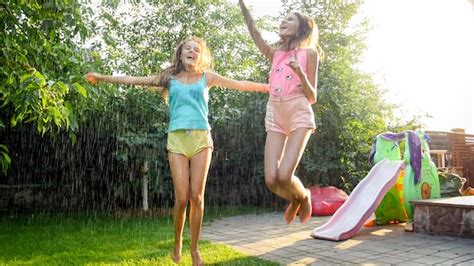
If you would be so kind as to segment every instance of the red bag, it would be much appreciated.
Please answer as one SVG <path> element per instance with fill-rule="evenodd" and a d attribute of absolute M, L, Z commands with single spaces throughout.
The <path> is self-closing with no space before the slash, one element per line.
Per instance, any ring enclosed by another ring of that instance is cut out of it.
<path fill-rule="evenodd" d="M 345 202 L 348 197 L 347 193 L 339 189 L 332 186 L 324 187 L 313 186 L 309 188 L 311 192 L 312 210 L 312 215 L 322 216 L 326 216 L 334 214 L 339 207 Z"/>

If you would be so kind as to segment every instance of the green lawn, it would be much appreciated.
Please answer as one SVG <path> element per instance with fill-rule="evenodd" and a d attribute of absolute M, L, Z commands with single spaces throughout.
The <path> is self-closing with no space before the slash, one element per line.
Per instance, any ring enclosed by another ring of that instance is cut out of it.
<path fill-rule="evenodd" d="M 0 214 L 0 265 L 112 265 L 174 265 L 170 258 L 174 241 L 173 236 L 172 218 L 170 216 L 150 217 L 141 218 L 135 215 L 128 218 L 120 218 L 114 215 L 100 214 L 48 214 L 12 215 Z M 277 265 L 277 264 L 244 255 L 224 245 L 201 241 L 201 253 L 206 264 L 223 265 Z M 247 209 L 223 208 L 219 210 L 212 210 L 204 216 L 207 221 L 224 216 L 241 213 L 250 211 Z M 191 260 L 189 253 L 189 233 L 186 229 L 184 239 L 183 256 L 181 265 L 191 265 Z"/>

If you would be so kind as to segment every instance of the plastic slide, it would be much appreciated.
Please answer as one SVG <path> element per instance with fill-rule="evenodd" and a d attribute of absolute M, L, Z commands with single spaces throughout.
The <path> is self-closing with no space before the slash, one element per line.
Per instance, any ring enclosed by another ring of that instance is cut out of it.
<path fill-rule="evenodd" d="M 324 225 L 316 228 L 312 231 L 311 236 L 315 238 L 337 241 L 348 239 L 356 234 L 378 206 L 386 194 L 396 183 L 401 171 L 405 169 L 405 162 L 400 160 L 394 161 L 390 161 L 387 159 L 383 159 L 372 168 L 368 174 L 355 188 L 345 202 Z"/>
<path fill-rule="evenodd" d="M 404 222 L 408 220 L 408 215 L 404 203 L 403 190 L 403 186 L 405 175 L 405 171 L 402 171 L 396 183 L 386 194 L 374 212 L 375 214 L 375 220 L 369 224 L 378 225 L 384 225 L 392 223 Z M 393 161 L 402 160 L 399 142 L 407 138 L 407 133 L 392 133 L 390 132 L 377 135 L 373 144 L 371 153 L 369 158 L 371 165 L 374 165 L 385 158 Z M 411 164 L 405 160 L 406 165 Z M 405 170 L 409 167 L 407 166 Z"/>

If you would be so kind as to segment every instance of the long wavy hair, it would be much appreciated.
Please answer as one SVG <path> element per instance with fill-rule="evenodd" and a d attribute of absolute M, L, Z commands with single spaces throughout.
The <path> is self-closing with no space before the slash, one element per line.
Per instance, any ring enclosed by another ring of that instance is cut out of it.
<path fill-rule="evenodd" d="M 185 70 L 185 67 L 181 60 L 181 58 L 183 47 L 187 42 L 192 41 L 196 42 L 200 47 L 200 54 L 197 65 L 196 70 L 198 72 L 203 73 L 213 68 L 213 60 L 212 55 L 206 41 L 201 38 L 195 36 L 191 36 L 186 38 L 181 42 L 179 44 L 176 50 L 175 55 L 170 66 L 158 74 L 158 85 L 164 88 L 163 95 L 167 97 L 170 79 L 174 76 Z"/>

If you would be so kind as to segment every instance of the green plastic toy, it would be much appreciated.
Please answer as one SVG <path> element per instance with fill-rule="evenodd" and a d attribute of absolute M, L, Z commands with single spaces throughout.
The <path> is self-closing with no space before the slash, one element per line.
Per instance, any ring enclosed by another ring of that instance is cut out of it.
<path fill-rule="evenodd" d="M 385 158 L 392 160 L 402 160 L 399 143 L 403 141 L 405 145 L 404 160 L 406 165 L 406 169 L 399 177 L 396 183 L 388 192 L 384 197 L 375 212 L 376 219 L 375 222 L 378 226 L 394 222 L 404 222 L 413 218 L 413 206 L 409 201 L 414 200 L 440 198 L 440 189 L 439 180 L 436 167 L 430 158 L 428 142 L 427 141 L 428 137 L 421 128 L 414 131 L 407 131 L 400 133 L 389 133 L 379 134 L 375 139 L 371 154 L 371 162 L 373 165 Z"/>
<path fill-rule="evenodd" d="M 429 147 L 423 130 L 417 129 L 415 132 L 420 140 L 421 148 L 421 162 L 420 177 L 417 181 L 414 174 L 416 174 L 415 170 L 410 163 L 413 157 L 413 152 L 409 152 L 409 148 L 405 150 L 405 159 L 406 165 L 405 176 L 403 185 L 404 199 L 404 203 L 409 219 L 412 220 L 413 216 L 414 206 L 409 202 L 412 200 L 429 199 L 440 198 L 440 185 L 436 166 L 431 160 Z M 408 134 L 406 140 L 408 143 Z"/>

